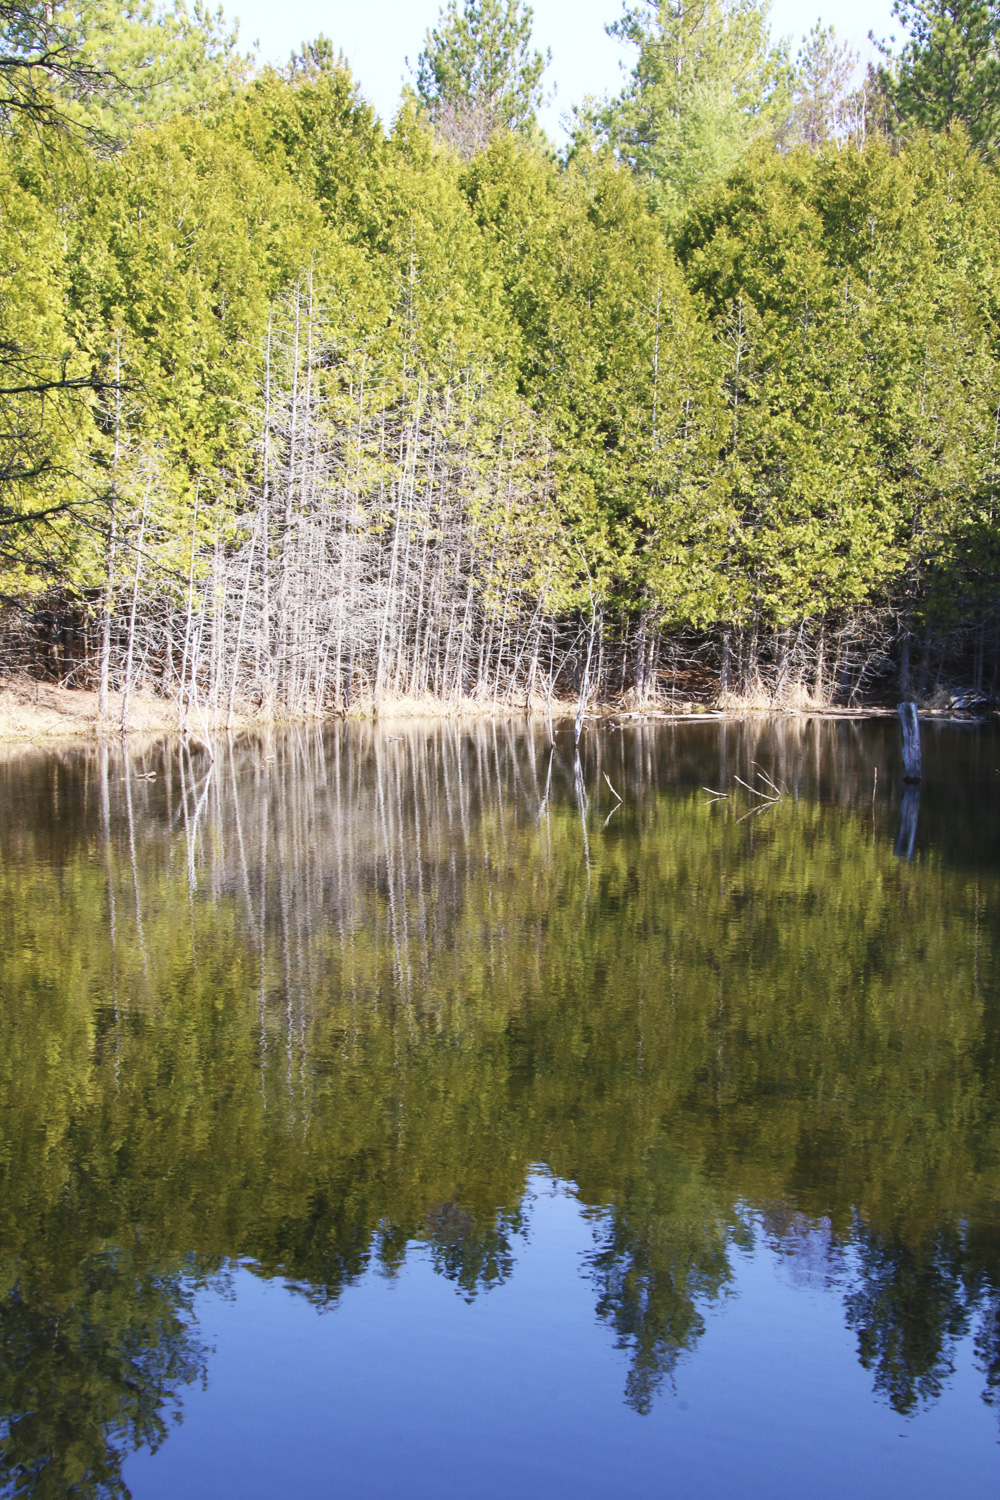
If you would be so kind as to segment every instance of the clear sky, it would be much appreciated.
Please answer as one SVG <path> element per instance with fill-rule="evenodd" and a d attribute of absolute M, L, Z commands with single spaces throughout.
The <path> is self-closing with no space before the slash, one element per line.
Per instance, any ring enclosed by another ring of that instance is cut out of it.
<path fill-rule="evenodd" d="M 258 43 L 260 61 L 283 63 L 298 44 L 323 32 L 345 53 L 363 92 L 386 122 L 393 116 L 406 73 L 406 57 L 415 66 L 427 28 L 438 18 L 440 0 L 353 0 L 223 0 L 227 15 L 239 17 L 242 44 Z M 622 0 L 533 0 L 536 44 L 551 49 L 552 63 L 545 82 L 556 95 L 541 117 L 551 136 L 560 139 L 559 116 L 586 95 L 617 90 L 623 60 L 629 67 L 633 54 L 605 35 L 604 26 L 622 12 Z M 772 27 L 777 34 L 799 39 L 820 17 L 867 57 L 869 51 L 865 39 L 870 28 L 880 37 L 892 33 L 891 0 L 834 0 L 802 6 L 793 0 L 773 0 Z"/>

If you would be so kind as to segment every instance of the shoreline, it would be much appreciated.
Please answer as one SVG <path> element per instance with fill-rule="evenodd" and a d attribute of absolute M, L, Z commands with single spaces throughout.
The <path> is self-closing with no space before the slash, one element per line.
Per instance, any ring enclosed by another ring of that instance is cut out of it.
<path fill-rule="evenodd" d="M 373 703 L 362 704 L 355 713 L 266 717 L 256 709 L 235 713 L 227 729 L 225 712 L 190 714 L 186 735 L 197 741 L 210 734 L 259 732 L 309 724 L 318 726 L 338 722 L 381 722 L 491 719 L 497 721 L 550 719 L 561 724 L 576 717 L 576 703 L 536 700 L 528 706 L 497 703 L 473 698 L 449 701 L 427 698 L 389 700 L 376 715 Z M 109 716 L 102 721 L 97 714 L 97 691 L 22 680 L 0 686 L 0 744 L 96 743 L 120 739 L 121 694 L 109 694 Z M 741 706 L 731 700 L 721 707 L 688 700 L 673 704 L 651 703 L 645 705 L 607 704 L 593 707 L 583 715 L 585 725 L 656 723 L 729 722 L 753 718 L 819 718 L 844 721 L 896 716 L 895 706 L 866 705 L 853 708 L 800 703 L 763 705 L 759 700 Z M 183 736 L 177 701 L 143 691 L 131 693 L 129 737 Z M 965 723 L 991 722 L 997 715 L 976 716 L 941 708 L 921 707 L 921 716 L 931 721 Z"/>

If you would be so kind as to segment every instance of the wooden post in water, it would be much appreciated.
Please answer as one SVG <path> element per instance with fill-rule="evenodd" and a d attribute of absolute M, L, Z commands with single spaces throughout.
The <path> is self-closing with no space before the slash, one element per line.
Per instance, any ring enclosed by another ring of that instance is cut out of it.
<path fill-rule="evenodd" d="M 898 704 L 898 712 L 902 728 L 903 744 L 904 780 L 908 783 L 919 783 L 922 779 L 921 737 L 916 705 L 911 699 Z"/>

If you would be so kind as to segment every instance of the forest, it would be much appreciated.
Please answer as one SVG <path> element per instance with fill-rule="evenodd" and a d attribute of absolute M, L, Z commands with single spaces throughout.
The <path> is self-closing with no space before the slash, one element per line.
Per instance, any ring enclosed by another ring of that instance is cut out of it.
<path fill-rule="evenodd" d="M 535 49 L 524 0 L 446 0 L 389 125 L 378 119 L 332 41 L 319 36 L 279 69 L 255 67 L 220 13 L 150 0 L 0 5 L 0 680 L 44 679 L 96 691 L 100 715 L 128 725 L 130 693 L 172 698 L 189 726 L 376 712 L 411 699 L 513 712 L 559 702 L 852 703 L 900 693 L 931 702 L 1000 692 L 1000 5 L 960 0 L 896 0 L 900 41 L 867 67 L 819 22 L 796 49 L 773 38 L 759 0 L 638 1 L 608 23 L 633 60 L 618 96 L 577 104 L 568 145 L 557 150 L 537 124 L 548 59 Z"/>

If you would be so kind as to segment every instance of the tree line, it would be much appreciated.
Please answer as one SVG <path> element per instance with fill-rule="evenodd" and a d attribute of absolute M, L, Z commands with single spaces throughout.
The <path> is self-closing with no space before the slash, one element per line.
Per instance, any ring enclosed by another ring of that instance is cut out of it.
<path fill-rule="evenodd" d="M 532 47 L 530 10 L 518 0 L 451 0 L 430 32 L 390 129 L 384 129 L 328 39 L 305 44 L 284 69 L 253 70 L 221 18 L 205 10 L 95 2 L 74 7 L 0 5 L 0 591 L 2 667 L 98 688 L 101 712 L 127 714 L 136 684 L 176 698 L 185 724 L 219 724 L 248 709 L 269 717 L 372 710 L 402 698 L 472 699 L 505 710 L 558 699 L 724 696 L 851 701 L 868 692 L 996 694 L 1000 669 L 997 503 L 1000 475 L 999 6 L 898 3 L 905 43 L 862 74 L 852 53 L 819 24 L 796 53 L 773 39 L 757 2 L 637 5 L 611 27 L 636 57 L 619 96 L 578 106 L 568 147 L 557 153 L 537 124 L 547 59 Z"/>

